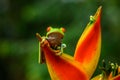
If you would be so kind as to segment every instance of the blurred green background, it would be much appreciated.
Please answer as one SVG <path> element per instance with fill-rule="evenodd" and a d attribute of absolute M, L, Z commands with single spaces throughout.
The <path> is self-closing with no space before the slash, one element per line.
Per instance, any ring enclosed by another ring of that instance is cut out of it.
<path fill-rule="evenodd" d="M 65 27 L 66 29 L 65 38 L 64 36 L 63 42 L 67 44 L 67 48 L 63 51 L 66 53 L 70 53 L 70 55 L 73 55 L 77 41 L 79 38 L 85 27 L 89 21 L 89 16 L 94 14 L 99 6 L 102 5 L 103 7 L 101 19 L 102 31 L 102 48 L 100 60 L 99 64 L 101 65 L 102 58 L 103 60 L 104 58 L 106 62 L 110 61 L 113 62 L 117 62 L 120 66 L 120 12 L 120 1 L 118 0 L 0 0 L 0 80 L 50 80 L 50 77 L 47 69 L 46 64 L 38 64 L 38 41 L 35 36 L 35 33 L 38 32 L 42 35 L 46 35 L 46 29 L 48 26 L 59 27 Z M 100 69 L 97 69 L 94 75 L 100 73 Z"/>

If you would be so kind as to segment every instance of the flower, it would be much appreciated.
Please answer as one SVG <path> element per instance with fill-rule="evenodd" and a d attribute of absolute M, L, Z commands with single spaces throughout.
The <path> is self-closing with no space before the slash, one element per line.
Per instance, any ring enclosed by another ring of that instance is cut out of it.
<path fill-rule="evenodd" d="M 108 65 L 106 64 L 104 60 L 103 61 L 103 66 L 99 68 L 102 70 L 102 73 L 98 75 L 91 79 L 94 80 L 120 80 L 120 65 L 119 67 L 117 63 L 114 63 L 116 64 L 109 62 Z"/>
<path fill-rule="evenodd" d="M 40 44 L 40 48 L 43 52 L 48 69 L 52 80 L 89 80 L 94 72 L 98 63 L 99 57 L 100 57 L 101 45 L 101 30 L 100 21 L 101 9 L 102 7 L 100 6 L 97 11 L 95 15 L 94 16 L 90 16 L 90 21 L 87 26 L 83 33 L 78 41 L 75 52 L 74 57 L 64 53 L 61 54 L 63 55 L 55 55 L 57 52 L 57 50 L 53 50 L 50 46 L 49 42 L 48 41 L 44 39 L 44 43 L 43 41 L 43 38 L 37 33 L 36 35 L 41 43 L 42 40 L 42 44 Z"/>

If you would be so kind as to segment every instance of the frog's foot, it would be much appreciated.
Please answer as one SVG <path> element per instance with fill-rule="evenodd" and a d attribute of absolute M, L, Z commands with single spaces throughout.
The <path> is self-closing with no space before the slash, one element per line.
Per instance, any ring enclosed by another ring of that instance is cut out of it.
<path fill-rule="evenodd" d="M 40 43 L 42 47 L 48 44 L 48 43 L 46 39 L 46 37 L 42 37 L 42 41 Z"/>
<path fill-rule="evenodd" d="M 59 50 L 52 50 L 54 51 L 56 56 L 59 56 L 63 53 Z"/>
<path fill-rule="evenodd" d="M 58 56 L 62 55 L 62 52 L 61 51 L 56 54 Z"/>
<path fill-rule="evenodd" d="M 39 43 L 43 44 L 45 40 L 45 38 L 42 38 L 42 41 Z"/>
<path fill-rule="evenodd" d="M 58 49 L 60 49 L 59 52 L 58 51 L 56 55 L 58 56 L 62 55 L 64 47 L 65 48 L 66 48 L 66 44 L 62 44 L 60 48 L 59 46 Z"/>

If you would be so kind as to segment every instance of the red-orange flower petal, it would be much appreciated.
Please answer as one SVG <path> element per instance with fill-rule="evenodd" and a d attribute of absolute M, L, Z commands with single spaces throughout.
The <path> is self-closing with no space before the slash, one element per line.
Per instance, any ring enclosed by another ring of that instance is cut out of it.
<path fill-rule="evenodd" d="M 112 79 L 109 80 L 120 80 L 120 74 L 116 76 Z"/>
<path fill-rule="evenodd" d="M 91 77 L 93 73 L 96 68 L 100 55 L 101 43 L 101 30 L 100 21 L 101 7 L 99 7 L 95 15 L 93 16 L 93 20 L 89 22 L 86 28 L 80 38 L 76 47 L 74 58 L 74 59 L 78 61 L 83 65 L 80 66 L 83 66 L 88 74 L 89 77 Z"/>
<path fill-rule="evenodd" d="M 50 75 L 52 80 L 89 80 L 88 77 L 85 72 L 83 68 L 80 66 L 81 64 L 73 59 L 74 58 L 68 55 L 63 53 L 63 54 L 59 56 L 55 55 L 56 54 L 53 50 L 52 51 L 50 47 L 46 45 L 47 46 L 45 46 L 42 48 L 44 52 L 46 60 L 46 64 L 47 64 Z"/>

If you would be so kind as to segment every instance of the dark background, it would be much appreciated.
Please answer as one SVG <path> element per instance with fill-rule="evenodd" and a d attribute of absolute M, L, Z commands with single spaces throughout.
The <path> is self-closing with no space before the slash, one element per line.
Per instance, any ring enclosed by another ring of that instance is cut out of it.
<path fill-rule="evenodd" d="M 66 53 L 70 53 L 70 55 L 73 55 L 77 41 L 79 38 L 85 27 L 89 21 L 89 16 L 94 14 L 99 6 L 102 5 L 103 9 L 102 10 L 101 20 L 102 30 L 102 48 L 100 60 L 99 65 L 101 65 L 102 58 L 103 60 L 104 58 L 107 63 L 109 61 L 117 63 L 116 62 L 120 65 L 120 12 L 120 4 L 119 0 L 0 0 L 0 80 L 50 80 L 50 77 L 45 64 L 38 64 L 38 41 L 35 36 L 35 33 L 38 32 L 42 35 L 46 35 L 46 29 L 48 26 L 57 27 L 65 27 L 67 32 L 66 31 L 65 36 L 62 42 L 66 43 L 67 47 L 64 51 Z M 100 73 L 100 69 L 99 71 L 98 67 L 94 75 Z"/>

